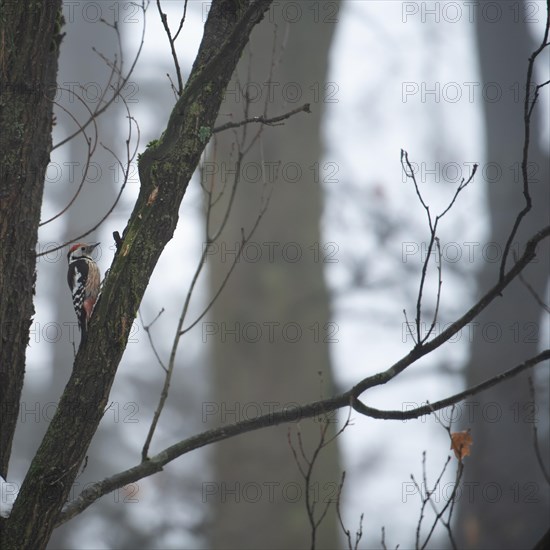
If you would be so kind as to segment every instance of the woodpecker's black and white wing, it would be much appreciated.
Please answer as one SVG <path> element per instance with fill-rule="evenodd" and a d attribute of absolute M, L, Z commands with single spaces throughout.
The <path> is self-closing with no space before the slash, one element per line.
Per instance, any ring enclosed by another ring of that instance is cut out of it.
<path fill-rule="evenodd" d="M 85 333 L 87 323 L 86 312 L 84 306 L 84 302 L 86 298 L 86 289 L 89 272 L 89 267 L 88 262 L 84 259 L 73 260 L 69 265 L 68 274 L 68 283 L 71 290 L 73 304 L 78 320 L 80 328 L 83 334 Z"/>

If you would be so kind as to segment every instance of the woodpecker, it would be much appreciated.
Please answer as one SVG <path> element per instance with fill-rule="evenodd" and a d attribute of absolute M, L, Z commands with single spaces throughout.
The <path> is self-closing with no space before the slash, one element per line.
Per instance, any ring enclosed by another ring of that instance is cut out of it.
<path fill-rule="evenodd" d="M 87 335 L 87 327 L 100 291 L 100 273 L 97 265 L 91 256 L 92 252 L 100 243 L 90 244 L 78 243 L 71 246 L 68 253 L 68 271 L 67 278 L 69 286 L 71 290 L 73 303 L 77 317 L 81 334 L 81 346 L 84 342 Z"/>

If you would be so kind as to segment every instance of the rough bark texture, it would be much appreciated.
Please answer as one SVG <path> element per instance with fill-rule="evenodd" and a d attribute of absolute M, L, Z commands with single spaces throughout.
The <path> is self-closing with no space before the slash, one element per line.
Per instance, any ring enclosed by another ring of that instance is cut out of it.
<path fill-rule="evenodd" d="M 140 194 L 123 236 L 123 242 L 116 255 L 102 295 L 90 324 L 87 342 L 78 353 L 72 374 L 47 432 L 32 462 L 6 526 L 2 542 L 4 548 L 44 548 L 48 542 L 57 517 L 65 501 L 108 402 L 108 395 L 141 299 L 160 254 L 172 235 L 178 219 L 178 209 L 216 118 L 226 86 L 252 29 L 261 19 L 270 2 L 263 0 L 247 6 L 233 0 L 218 0 L 212 4 L 206 24 L 202 43 L 184 92 L 174 108 L 163 136 L 148 148 L 139 160 Z"/>
<path fill-rule="evenodd" d="M 47 2 L 3 1 L 0 7 L 0 252 L 0 475 L 6 478 L 13 437 L 19 413 L 19 405 L 25 370 L 25 356 L 34 309 L 33 302 L 36 260 L 35 251 L 41 208 L 45 173 L 51 148 L 52 104 L 48 97 L 54 97 L 61 21 L 60 8 L 61 0 Z"/>

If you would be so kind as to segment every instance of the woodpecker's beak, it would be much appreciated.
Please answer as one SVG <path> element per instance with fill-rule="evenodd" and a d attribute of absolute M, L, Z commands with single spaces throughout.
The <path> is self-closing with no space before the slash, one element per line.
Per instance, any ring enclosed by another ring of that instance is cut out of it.
<path fill-rule="evenodd" d="M 88 247 L 88 252 L 92 252 L 100 243 L 99 241 L 98 243 L 90 244 Z"/>

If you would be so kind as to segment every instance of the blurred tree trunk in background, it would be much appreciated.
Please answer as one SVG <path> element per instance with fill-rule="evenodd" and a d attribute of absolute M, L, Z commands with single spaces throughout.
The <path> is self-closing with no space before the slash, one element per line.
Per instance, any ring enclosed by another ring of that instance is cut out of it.
<path fill-rule="evenodd" d="M 465 482 L 456 532 L 460 548 L 531 548 L 548 528 L 549 506 L 549 490 L 535 458 L 532 428 L 533 417 L 527 374 L 498 385 L 463 406 L 463 418 L 472 429 L 473 441 L 472 456 L 466 460 Z M 530 11 L 527 4 L 520 6 L 518 19 L 508 13 L 495 23 L 478 16 L 476 28 L 481 72 L 481 86 L 492 99 L 494 90 L 500 89 L 502 95 L 497 101 L 483 101 L 486 129 L 486 164 L 489 181 L 485 180 L 487 186 L 490 232 L 488 243 L 497 243 L 486 248 L 478 278 L 478 287 L 481 293 L 497 281 L 500 259 L 515 216 L 524 205 L 520 167 L 523 142 L 523 102 L 528 58 L 540 42 L 541 29 L 532 23 L 528 26 L 539 29 L 535 43 L 524 20 Z M 505 299 L 494 301 L 476 320 L 466 373 L 466 387 L 474 385 L 520 363 L 548 345 L 548 336 L 540 322 L 543 311 L 520 281 L 516 280 L 505 290 Z M 537 105 L 531 130 L 530 167 L 533 209 L 524 220 L 512 248 L 521 252 L 527 239 L 548 222 L 549 186 L 549 153 L 539 144 L 543 106 Z M 543 458 L 548 466 L 549 447 L 547 417 L 548 376 L 543 365 L 531 373 L 538 389 L 537 395 L 539 439 Z M 524 277 L 542 298 L 548 283 L 548 241 L 540 245 L 538 257 L 524 272 Z M 547 62 L 547 54 L 537 60 L 541 67 Z M 545 18 L 544 8 L 541 2 L 538 18 Z M 484 242 L 475 256 L 481 256 Z M 513 257 L 509 257 L 507 266 L 512 265 Z M 547 97 L 547 89 L 540 97 Z M 498 261 L 493 261 L 500 250 Z"/>
<path fill-rule="evenodd" d="M 261 171 L 268 182 L 273 182 L 273 193 L 267 212 L 228 283 L 209 316 L 210 329 L 220 332 L 203 340 L 212 346 L 213 407 L 218 409 L 209 419 L 212 425 L 232 422 L 331 395 L 333 387 L 327 341 L 338 336 L 330 322 L 329 300 L 323 274 L 323 251 L 319 228 L 322 211 L 323 178 L 329 177 L 323 167 L 321 128 L 323 103 L 334 89 L 325 87 L 330 47 L 337 15 L 331 16 L 323 8 L 318 15 L 301 3 L 302 15 L 296 23 L 285 23 L 281 18 L 285 4 L 276 4 L 253 34 L 249 48 L 250 56 L 245 52 L 238 68 L 240 83 L 232 79 L 217 124 L 243 119 L 244 98 L 233 91 L 247 88 L 251 99 L 251 116 L 262 115 L 267 96 L 267 117 L 285 113 L 309 101 L 312 114 L 301 113 L 286 121 L 284 128 L 264 128 L 262 138 L 243 161 L 238 191 L 226 233 L 211 257 L 211 294 L 216 292 L 232 262 L 241 236 L 241 226 L 247 233 L 256 219 L 264 192 Z M 216 513 L 209 529 L 212 548 L 302 548 L 310 546 L 310 530 L 305 505 L 305 487 L 287 442 L 288 426 L 281 426 L 219 443 L 215 447 L 213 480 L 219 492 L 207 500 Z M 328 500 L 335 497 L 340 475 L 337 442 L 323 450 L 312 482 L 318 516 Z M 235 168 L 234 132 L 218 134 L 215 154 L 209 158 L 219 170 L 214 179 L 215 186 L 226 183 L 228 196 L 233 176 L 226 170 Z M 333 504 L 317 536 L 317 548 L 337 548 L 339 538 Z M 320 421 L 304 421 L 300 426 L 306 450 L 310 455 L 319 439 Z M 247 128 L 249 138 L 259 129 L 257 124 Z M 268 83 L 271 64 L 275 64 L 271 87 Z M 279 163 L 277 178 L 269 167 Z M 212 225 L 215 229 L 221 220 L 219 214 Z M 331 435 L 337 417 L 332 416 Z M 250 85 L 246 86 L 250 62 Z M 273 49 L 275 27 L 277 44 Z"/>

